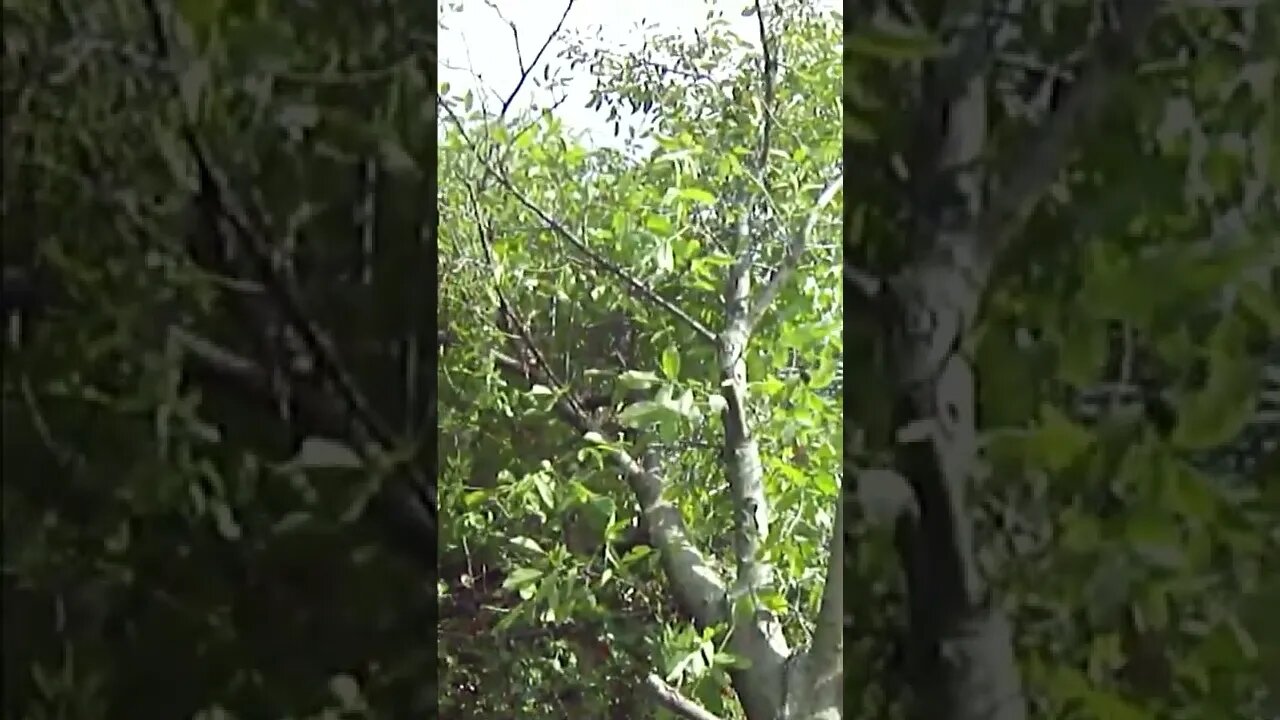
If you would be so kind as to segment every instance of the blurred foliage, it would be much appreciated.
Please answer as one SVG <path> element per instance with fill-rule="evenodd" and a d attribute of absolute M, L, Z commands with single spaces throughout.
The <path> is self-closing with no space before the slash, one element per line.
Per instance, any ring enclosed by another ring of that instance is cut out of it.
<path fill-rule="evenodd" d="M 192 254 L 192 237 L 207 230 L 194 206 L 192 162 L 181 143 L 182 123 L 191 123 L 236 191 L 261 209 L 278 250 L 290 252 L 310 313 L 334 335 L 348 365 L 382 412 L 412 437 L 425 407 L 397 368 L 402 345 L 432 326 L 418 272 L 431 242 L 429 169 L 434 157 L 433 8 L 394 1 L 348 6 L 248 1 L 158 3 L 171 57 L 162 58 L 146 2 L 41 3 L 5 0 L 3 30 L 4 171 L 3 202 L 7 342 L 4 354 L 4 716 L 18 718 L 408 717 L 434 705 L 435 609 L 431 585 L 351 518 L 365 472 L 287 465 L 301 439 L 266 406 L 190 375 L 169 328 L 199 332 L 250 358 L 258 352 L 227 305 L 240 287 Z M 8 302 L 19 278 L 35 289 L 21 304 Z M 365 207 L 376 198 L 376 228 Z M 431 378 L 414 380 L 420 396 Z"/>
<path fill-rule="evenodd" d="M 985 460 L 977 503 L 983 562 L 1017 621 L 1020 658 L 1032 700 L 1029 716 L 1040 718 L 1244 718 L 1275 714 L 1280 673 L 1271 648 L 1280 645 L 1280 626 L 1257 609 L 1274 602 L 1280 500 L 1274 387 L 1280 364 L 1278 218 L 1277 7 L 1263 2 L 1243 9 L 1169 4 L 1139 48 L 1136 68 L 1116 84 L 1092 126 L 1074 136 L 1069 162 L 1005 257 L 971 343 L 978 373 Z M 891 272 L 905 257 L 912 194 L 901 171 L 914 135 L 915 61 L 939 51 L 929 31 L 942 3 L 912 3 L 921 17 L 902 15 L 903 3 L 862 3 L 846 26 L 844 102 L 847 163 L 853 168 L 845 208 L 851 262 L 873 273 Z M 988 69 L 990 139 L 984 159 L 999 180 L 1080 70 L 1079 58 L 1106 20 L 1105 3 L 1046 2 L 1010 5 L 997 36 L 1001 49 Z M 895 577 L 879 554 L 868 550 L 857 581 L 856 618 L 875 617 L 894 605 Z M 883 396 L 874 381 L 851 386 L 848 421 L 882 434 Z M 848 377 L 875 377 L 879 355 L 853 342 Z M 850 704 L 873 694 L 879 675 L 849 676 Z"/>

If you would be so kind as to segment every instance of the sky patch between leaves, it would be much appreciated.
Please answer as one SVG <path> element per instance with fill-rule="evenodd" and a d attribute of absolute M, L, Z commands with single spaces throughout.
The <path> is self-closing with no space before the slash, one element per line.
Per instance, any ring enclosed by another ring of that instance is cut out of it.
<path fill-rule="evenodd" d="M 450 94 L 473 93 L 486 96 L 489 106 L 497 108 L 521 76 L 512 23 L 518 33 L 520 54 L 528 64 L 559 21 L 566 3 L 560 0 L 472 0 L 464 3 L 446 2 L 440 6 L 439 66 L 440 80 L 450 86 Z M 590 47 L 607 47 L 618 52 L 641 49 L 646 38 L 673 33 L 688 37 L 705 25 L 709 9 L 722 10 L 733 31 L 758 47 L 755 18 L 742 15 L 750 3 L 739 0 L 659 0 L 576 0 L 563 26 L 561 37 L 548 48 L 534 74 L 541 78 L 544 64 L 560 62 L 555 55 L 567 39 L 579 37 Z M 623 131 L 615 137 L 605 112 L 586 108 L 593 79 L 582 70 L 560 91 L 568 97 L 553 111 L 568 130 L 581 135 L 581 141 L 588 146 L 635 150 L 644 148 L 628 147 L 626 127 L 640 128 L 641 117 L 624 118 Z M 527 82 L 513 103 L 512 112 L 551 107 L 557 98 L 547 90 Z M 819 0 L 815 6 L 832 10 L 838 9 L 835 0 Z"/>

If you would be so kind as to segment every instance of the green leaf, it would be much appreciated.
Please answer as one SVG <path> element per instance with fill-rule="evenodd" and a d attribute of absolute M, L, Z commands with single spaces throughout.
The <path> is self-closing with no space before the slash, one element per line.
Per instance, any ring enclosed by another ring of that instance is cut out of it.
<path fill-rule="evenodd" d="M 1098 690 L 1090 690 L 1085 697 L 1085 706 L 1090 717 L 1103 718 L 1110 720 L 1156 720 L 1154 715 L 1120 695 L 1113 692 Z"/>
<path fill-rule="evenodd" d="M 1130 546 L 1138 556 L 1153 566 L 1172 570 L 1181 569 L 1185 563 L 1184 544 L 1178 527 L 1172 518 L 1159 514 L 1155 509 L 1136 512 L 1125 524 L 1125 536 Z"/>
<path fill-rule="evenodd" d="M 646 371 L 629 370 L 620 374 L 618 378 L 619 383 L 628 391 L 641 390 L 647 389 L 660 382 L 660 378 L 654 373 Z"/>
<path fill-rule="evenodd" d="M 672 233 L 674 228 L 670 220 L 663 215 L 650 214 L 645 217 L 645 227 L 648 229 L 661 236 L 666 236 Z"/>
<path fill-rule="evenodd" d="M 810 373 L 809 387 L 814 390 L 820 390 L 829 387 L 835 380 L 837 375 L 838 365 L 837 358 L 831 355 L 825 355 L 820 357 L 818 366 Z"/>
<path fill-rule="evenodd" d="M 980 377 L 986 381 L 978 383 L 979 401 L 985 423 L 992 427 L 1006 427 L 1023 425 L 1032 418 L 1036 410 L 1035 383 L 1029 363 L 1030 356 L 1015 345 L 1012 328 L 1004 324 L 994 323 L 985 327 L 981 335 L 976 352 L 976 361 Z"/>
<path fill-rule="evenodd" d="M 210 504 L 210 508 L 218 534 L 225 539 L 232 541 L 239 540 L 242 535 L 241 527 L 235 519 L 232 511 L 226 502 L 215 498 Z"/>
<path fill-rule="evenodd" d="M 195 120 L 201 119 L 204 103 L 210 83 L 210 70 L 208 61 L 201 59 L 193 61 L 184 69 L 179 78 L 179 95 L 186 117 Z"/>
<path fill-rule="evenodd" d="M 530 538 L 523 536 L 519 536 L 509 539 L 511 544 L 541 555 L 546 554 L 546 552 L 537 542 Z"/>
<path fill-rule="evenodd" d="M 187 151 L 176 136 L 168 129 L 157 123 L 153 127 L 153 138 L 161 157 L 168 169 L 171 177 L 177 186 L 193 192 L 198 189 L 195 174 L 195 165 Z"/>
<path fill-rule="evenodd" d="M 287 514 L 278 521 L 271 527 L 274 534 L 286 534 L 293 531 L 314 520 L 312 513 L 304 511 L 294 511 Z"/>
<path fill-rule="evenodd" d="M 1057 408 L 1048 404 L 1043 404 L 1040 413 L 1041 421 L 1034 433 L 1031 445 L 1034 457 L 1046 470 L 1056 473 L 1064 469 L 1089 448 L 1094 440 L 1093 434 L 1087 429 L 1073 422 Z"/>
<path fill-rule="evenodd" d="M 850 111 L 846 111 L 844 115 L 844 129 L 845 137 L 853 142 L 864 143 L 869 143 L 874 142 L 877 138 L 877 133 L 869 123 Z"/>
<path fill-rule="evenodd" d="M 895 521 L 905 512 L 916 505 L 915 496 L 906 480 L 899 473 L 882 469 L 868 469 L 859 473 L 857 477 L 856 494 L 865 517 L 872 522 L 889 524 Z"/>
<path fill-rule="evenodd" d="M 331 678 L 329 684 L 330 691 L 338 700 L 344 710 L 353 711 L 360 709 L 364 702 L 358 682 L 351 675 L 339 674 Z"/>
<path fill-rule="evenodd" d="M 1280 302 L 1274 294 L 1269 292 L 1256 282 L 1250 282 L 1243 285 L 1239 290 L 1239 301 L 1244 308 L 1265 325 L 1268 333 L 1275 337 L 1280 337 Z"/>
<path fill-rule="evenodd" d="M 637 562 L 648 556 L 653 552 L 653 548 L 647 545 L 640 545 L 630 549 L 620 560 L 620 564 L 627 565 Z"/>
<path fill-rule="evenodd" d="M 674 346 L 668 346 L 662 351 L 661 362 L 661 367 L 665 376 L 669 380 L 674 381 L 678 380 L 681 363 L 679 352 Z"/>
<path fill-rule="evenodd" d="M 716 196 L 707 190 L 691 187 L 679 189 L 677 193 L 679 197 L 709 206 L 716 204 Z"/>
<path fill-rule="evenodd" d="M 1236 318 L 1229 316 L 1220 323 L 1210 341 L 1208 379 L 1204 388 L 1185 397 L 1178 404 L 1178 422 L 1170 440 L 1179 448 L 1194 450 L 1204 450 L 1224 445 L 1237 436 L 1253 415 L 1256 404 L 1261 368 L 1259 363 L 1248 356 L 1245 345 L 1244 328 Z"/>
<path fill-rule="evenodd" d="M 320 119 L 320 111 L 315 105 L 303 103 L 287 103 L 276 114 L 276 121 L 284 128 L 301 130 L 310 129 L 316 126 Z"/>
<path fill-rule="evenodd" d="M 533 485 L 544 507 L 550 509 L 555 507 L 554 489 L 552 480 L 544 474 L 540 473 L 532 475 Z"/>
<path fill-rule="evenodd" d="M 659 273 L 668 273 L 674 270 L 675 265 L 673 248 L 671 242 L 661 242 L 656 249 L 654 259 Z"/>
<path fill-rule="evenodd" d="M 524 567 L 513 570 L 504 580 L 502 586 L 504 590 L 519 589 L 530 586 L 542 578 L 544 574 L 542 570 L 530 567 Z"/>
<path fill-rule="evenodd" d="M 790 610 L 790 605 L 786 597 L 775 590 L 767 590 L 758 593 L 757 600 L 765 607 L 780 617 L 787 615 Z"/>
<path fill-rule="evenodd" d="M 641 401 L 625 407 L 618 415 L 618 420 L 625 426 L 638 429 L 646 428 L 680 416 L 670 405 L 670 402 L 652 401 Z"/>
<path fill-rule="evenodd" d="M 392 173 L 403 174 L 412 174 L 418 172 L 418 164 L 404 147 L 397 139 L 389 137 L 383 137 L 379 143 L 378 148 L 384 167 Z"/>
<path fill-rule="evenodd" d="M 1075 319 L 1073 315 L 1073 320 L 1069 322 L 1060 350 L 1058 372 L 1061 379 L 1077 387 L 1086 387 L 1097 381 L 1103 369 L 1108 349 L 1107 329 L 1105 323 L 1088 318 Z"/>
<path fill-rule="evenodd" d="M 176 7 L 178 14 L 198 37 L 204 37 L 221 16 L 225 4 L 224 0 L 177 0 Z"/>

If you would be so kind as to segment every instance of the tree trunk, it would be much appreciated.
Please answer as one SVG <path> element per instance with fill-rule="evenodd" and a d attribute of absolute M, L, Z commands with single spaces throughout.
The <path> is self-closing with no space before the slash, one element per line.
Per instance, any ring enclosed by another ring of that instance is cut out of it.
<path fill-rule="evenodd" d="M 947 247 L 951 251 L 905 273 L 894 283 L 893 296 L 898 311 L 895 339 L 897 470 L 910 483 L 917 502 L 915 515 L 904 515 L 898 526 L 899 546 L 908 586 L 908 659 L 919 718 L 933 720 L 1023 720 L 1025 704 L 1012 647 L 1013 637 L 1008 621 L 988 591 L 977 567 L 967 495 L 977 453 L 973 370 L 960 351 L 962 337 L 977 307 L 980 287 L 964 258 L 965 237 L 956 237 Z"/>
<path fill-rule="evenodd" d="M 921 117 L 921 142 L 913 179 L 918 183 L 914 200 L 916 252 L 910 264 L 889 283 L 888 302 L 894 381 L 895 470 L 910 483 L 916 502 L 913 514 L 903 516 L 898 525 L 898 544 L 908 589 L 907 661 L 915 703 L 914 715 L 922 720 L 1024 720 L 1025 703 L 1013 650 L 1013 636 L 1007 619 L 987 589 L 977 566 L 967 494 L 978 454 L 973 368 L 961 353 L 966 333 L 972 327 L 994 264 L 994 244 L 982 235 L 978 220 L 984 208 L 984 177 L 978 168 L 987 143 L 987 84 L 977 60 L 990 40 L 977 13 L 969 14 L 959 5 L 949 64 L 925 79 L 923 108 L 941 117 Z M 933 138 L 935 122 L 941 122 L 941 137 Z"/>

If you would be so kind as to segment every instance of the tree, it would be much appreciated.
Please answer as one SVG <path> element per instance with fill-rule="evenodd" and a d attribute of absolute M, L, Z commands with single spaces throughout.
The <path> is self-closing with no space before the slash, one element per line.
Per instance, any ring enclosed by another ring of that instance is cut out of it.
<path fill-rule="evenodd" d="M 1073 712 L 1102 717 L 1260 715 L 1252 645 L 1239 621 L 1238 567 L 1259 562 L 1278 509 L 1274 492 L 1236 495 L 1195 464 L 1195 452 L 1226 445 L 1241 431 L 1256 401 L 1261 361 L 1275 337 L 1275 244 L 1274 134 L 1272 85 L 1256 62 L 1274 48 L 1275 13 L 1261 7 L 1210 9 L 1136 0 L 1111 4 L 1049 3 L 1001 8 L 979 3 L 862 4 L 846 40 L 847 156 L 866 171 L 846 190 L 863 201 L 846 205 L 850 292 L 862 295 L 872 357 L 889 359 L 876 369 L 889 391 L 866 400 L 866 413 L 896 409 L 889 431 L 864 451 L 868 466 L 887 462 L 910 490 L 896 515 L 898 552 L 906 580 L 908 683 L 920 718 L 1019 718 Z M 1127 382 L 1138 371 L 1153 413 L 1109 412 L 1094 425 L 1073 416 L 1071 397 L 1110 375 Z M 1015 530 L 1033 550 L 995 550 L 993 533 Z M 1070 651 L 1083 672 L 1053 650 L 1065 632 L 1087 647 Z M 1058 578 L 1063 601 L 1046 598 L 1048 578 Z M 1073 605 L 1087 615 L 1073 627 L 1065 619 Z M 1214 525 L 1232 516 L 1240 535 Z M 1044 612 L 1058 613 L 1058 623 L 1041 624 Z M 1178 48 L 1195 45 L 1195 63 Z M 1249 147 L 1265 159 L 1246 163 Z M 1192 631 L 1192 616 L 1209 627 Z"/>
<path fill-rule="evenodd" d="M 845 154 L 856 173 L 845 190 L 845 275 L 852 348 L 847 385 L 844 470 L 859 480 L 846 524 L 844 713 L 869 717 L 909 709 L 920 717 L 1240 717 L 1262 713 L 1267 671 L 1253 641 L 1276 633 L 1253 609 L 1275 595 L 1259 574 L 1275 544 L 1274 444 L 1254 444 L 1248 475 L 1226 474 L 1212 456 L 1242 446 L 1250 427 L 1276 427 L 1257 413 L 1276 332 L 1273 165 L 1245 159 L 1240 147 L 1273 148 L 1268 56 L 1275 21 L 1261 8 L 1192 8 L 1139 3 L 1041 4 L 993 12 L 956 3 L 860 5 L 845 37 Z M 611 224 L 613 209 L 656 206 L 625 201 L 646 163 L 575 147 L 552 122 L 507 131 L 499 115 L 457 111 L 453 152 L 482 212 L 470 214 L 466 189 L 455 201 L 472 249 L 450 248 L 475 273 L 445 310 L 481 336 L 482 356 L 457 359 L 474 380 L 508 372 L 498 387 L 525 391 L 445 427 L 489 429 L 484 412 L 522 416 L 545 438 L 547 416 L 574 423 L 573 409 L 601 369 L 581 339 L 613 302 L 634 309 L 637 336 L 667 338 L 668 324 L 691 325 L 651 298 L 622 299 L 599 286 L 634 287 L 608 267 L 594 280 L 594 252 L 645 281 L 668 260 L 639 258 Z M 627 615 L 603 592 L 565 590 L 567 576 L 624 584 L 631 565 L 561 559 L 541 530 L 581 497 L 588 505 L 607 493 L 602 516 L 625 511 L 623 483 L 585 482 L 572 453 L 594 426 L 582 423 L 548 448 L 526 440 L 485 477 L 500 488 L 456 496 L 469 541 L 501 523 L 484 560 L 515 594 L 492 601 L 510 609 L 501 629 L 532 625 L 554 636 L 546 618 Z M 741 110 L 722 101 L 705 110 L 695 82 L 669 94 L 651 91 L 693 51 L 674 58 L 586 56 L 606 95 L 663 115 L 720 121 L 730 134 Z M 629 419 L 664 419 L 663 397 L 626 393 L 669 381 L 663 357 L 677 357 L 681 380 L 699 333 L 694 327 L 671 354 L 647 345 L 605 372 L 637 385 L 610 397 Z M 731 556 L 733 526 L 718 519 L 717 506 L 671 483 L 690 535 Z M 665 658 L 653 651 L 603 676 L 624 689 Z M 687 610 L 628 606 L 643 618 L 679 626 L 695 614 Z M 593 533 L 588 548 L 630 543 L 625 520 Z M 681 689 L 717 713 L 737 712 L 692 682 Z M 458 457 L 492 456 L 491 449 L 465 434 Z M 544 652 L 551 673 L 560 645 L 521 646 L 522 658 Z M 672 285 L 677 308 L 699 308 L 695 292 Z M 643 186 L 672 186 L 673 171 L 644 173 Z M 735 190 L 731 179 L 706 184 L 713 199 Z M 507 348 L 493 373 L 483 367 L 494 346 Z M 768 419 L 788 411 L 753 396 Z M 1195 38 L 1196 63 L 1178 55 L 1188 37 Z M 500 540 L 514 534 L 517 547 L 504 563 Z M 528 668 L 532 683 L 568 685 Z M 739 689 L 759 687 L 741 672 L 730 681 Z M 472 596 L 459 581 L 451 591 L 460 604 Z M 619 593 L 648 597 L 652 583 Z M 495 253 L 486 256 L 484 239 L 493 227 Z M 645 446 L 644 426 L 624 440 Z M 767 712 L 740 695 L 746 714 Z M 803 169 L 811 143 L 790 160 Z M 690 149 L 673 143 L 656 157 Z M 502 157 L 491 169 L 475 158 Z"/>
<path fill-rule="evenodd" d="M 431 366 L 434 319 L 417 268 L 431 261 L 433 176 L 434 138 L 418 109 L 434 107 L 433 14 L 416 4 L 392 2 L 345 7 L 246 2 L 158 3 L 8 3 L 4 6 L 4 173 L 5 309 L 10 331 L 4 351 L 5 715 L 15 717 L 249 717 L 416 716 L 434 707 L 434 580 Z"/>
<path fill-rule="evenodd" d="M 730 32 L 717 9 L 697 38 L 656 37 L 648 54 L 628 55 L 568 43 L 563 70 L 588 67 L 599 80 L 592 102 L 615 119 L 631 110 L 651 114 L 654 149 L 641 157 L 581 147 L 550 114 L 521 117 L 451 92 L 442 95 L 441 196 L 441 312 L 459 338 L 442 363 L 441 405 L 445 578 L 452 578 L 445 603 L 459 608 L 457 620 L 441 627 L 455 694 L 441 700 L 466 715 L 496 711 L 460 695 L 464 683 L 489 688 L 489 699 L 523 714 L 601 716 L 589 699 L 537 698 L 556 662 L 587 684 L 615 688 L 615 717 L 642 717 L 659 704 L 690 718 L 706 711 L 750 718 L 840 716 L 842 633 L 838 371 L 841 363 L 838 252 L 833 235 L 840 188 L 838 15 L 786 2 L 754 5 L 759 51 Z M 515 645 L 521 656 L 496 664 L 501 674 L 543 652 L 549 664 L 499 688 L 462 647 L 490 631 L 543 640 Z M 605 659 L 621 669 L 602 668 L 589 650 L 606 639 Z M 506 617 L 474 613 L 481 602 L 499 604 Z M 478 589 L 480 563 L 499 572 Z M 531 83 L 544 70 L 522 66 Z"/>
<path fill-rule="evenodd" d="M 761 41 L 733 37 L 715 15 L 692 41 L 656 37 L 640 55 L 568 43 L 540 53 L 521 91 L 588 69 L 603 113 L 648 112 L 653 132 L 622 151 L 585 148 L 550 115 L 484 108 L 435 83 L 433 19 L 420 3 L 12 3 L 4 5 L 4 374 L 3 378 L 5 717 L 707 717 L 871 717 L 1239 718 L 1277 713 L 1276 528 L 1280 523 L 1275 395 L 1279 364 L 1274 3 L 1008 3 L 973 24 L 964 3 L 858 3 L 846 25 L 842 68 L 832 54 L 841 17 L 798 2 L 746 7 Z M 958 309 L 935 295 L 958 268 L 940 248 L 975 247 L 983 282 L 961 286 Z M 960 385 L 929 373 L 920 386 L 963 396 L 966 360 L 977 387 L 950 410 L 908 382 L 945 366 Z M 439 250 L 440 329 L 423 273 Z M 844 166 L 836 140 L 836 85 L 844 84 Z M 923 330 L 952 333 L 933 365 Z M 838 207 L 845 223 L 843 250 L 830 241 Z M 440 512 L 431 491 L 440 454 Z"/>

